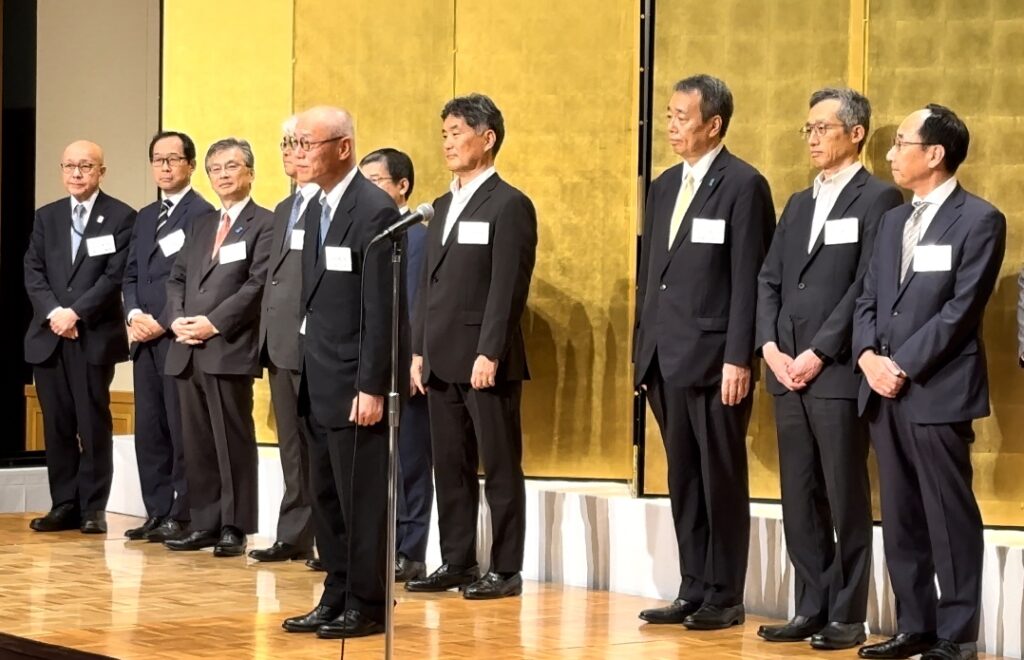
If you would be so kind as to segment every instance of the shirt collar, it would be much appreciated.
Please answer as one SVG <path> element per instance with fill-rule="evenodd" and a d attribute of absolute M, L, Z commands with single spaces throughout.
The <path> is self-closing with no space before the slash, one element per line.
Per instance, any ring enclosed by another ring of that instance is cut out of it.
<path fill-rule="evenodd" d="M 684 182 L 687 176 L 691 176 L 693 180 L 695 189 L 701 183 L 709 170 L 712 163 L 724 148 L 724 143 L 720 144 L 704 155 L 692 167 L 684 160 L 682 173 Z"/>
<path fill-rule="evenodd" d="M 318 185 L 314 183 L 310 182 L 299 186 L 298 191 L 301 196 L 307 201 L 315 195 L 320 190 Z"/>
<path fill-rule="evenodd" d="M 928 193 L 923 199 L 914 194 L 913 201 L 915 206 L 922 201 L 928 203 L 933 208 L 937 209 L 950 197 L 955 190 L 958 184 L 957 180 L 954 175 Z"/>
<path fill-rule="evenodd" d="M 80 202 L 73 196 L 69 196 L 72 214 L 73 214 L 76 207 L 81 203 L 85 208 L 85 218 L 87 219 L 91 217 L 91 213 L 99 194 L 99 190 L 98 187 L 91 196 L 87 200 Z"/>
<path fill-rule="evenodd" d="M 408 204 L 403 206 L 399 208 L 399 212 L 402 216 L 409 212 L 409 208 Z"/>
<path fill-rule="evenodd" d="M 246 198 L 235 204 L 229 209 L 225 211 L 223 208 L 219 209 L 218 216 L 220 219 L 224 214 L 226 212 L 230 219 L 232 225 L 236 222 L 241 212 L 248 204 L 251 200 L 251 196 L 247 196 Z"/>
<path fill-rule="evenodd" d="M 830 176 L 826 176 L 824 172 L 820 172 L 815 178 L 813 184 L 813 197 L 816 199 L 822 187 L 826 185 L 833 187 L 837 190 L 842 190 L 863 166 L 859 160 Z"/>
<path fill-rule="evenodd" d="M 332 216 L 336 210 L 342 197 L 354 179 L 358 171 L 358 167 L 353 167 L 350 171 L 341 182 L 340 182 L 329 192 L 321 192 L 320 199 L 321 205 L 327 204 L 330 208 Z"/>
<path fill-rule="evenodd" d="M 468 183 L 460 187 L 458 177 L 454 177 L 450 185 L 450 189 L 454 199 L 462 201 L 466 201 L 473 196 L 486 180 L 496 173 L 496 168 L 491 166 L 478 175 Z"/>
<path fill-rule="evenodd" d="M 181 200 L 192 188 L 190 184 L 178 192 L 171 194 L 167 194 L 161 191 L 161 199 L 170 201 L 172 210 L 179 204 Z"/>

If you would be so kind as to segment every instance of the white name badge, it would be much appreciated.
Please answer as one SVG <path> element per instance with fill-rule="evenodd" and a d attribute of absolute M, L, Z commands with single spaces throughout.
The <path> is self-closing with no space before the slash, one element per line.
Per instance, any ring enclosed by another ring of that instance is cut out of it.
<path fill-rule="evenodd" d="M 694 218 L 690 236 L 692 243 L 712 244 L 725 244 L 725 235 L 726 223 L 724 219 L 716 219 Z"/>
<path fill-rule="evenodd" d="M 87 253 L 89 257 L 101 256 L 114 253 L 116 248 L 113 236 L 109 234 L 86 239 L 86 243 Z"/>
<path fill-rule="evenodd" d="M 952 250 L 950 245 L 929 245 L 927 246 L 919 245 L 915 247 L 913 262 L 913 268 L 914 272 L 947 272 L 951 270 L 951 264 Z"/>
<path fill-rule="evenodd" d="M 185 239 L 185 235 L 183 229 L 179 229 L 159 240 L 158 244 L 164 256 L 169 257 L 180 251 L 183 246 Z"/>
<path fill-rule="evenodd" d="M 325 263 L 327 271 L 342 272 L 353 272 L 351 248 L 347 247 L 325 246 Z"/>
<path fill-rule="evenodd" d="M 222 265 L 244 260 L 246 259 L 246 244 L 243 240 L 238 242 L 226 245 L 222 245 L 219 251 L 219 263 Z"/>
<path fill-rule="evenodd" d="M 458 226 L 457 243 L 462 244 L 488 245 L 489 241 L 489 223 L 480 221 L 459 221 Z"/>
<path fill-rule="evenodd" d="M 305 335 L 306 331 L 306 317 L 304 316 L 301 323 L 299 330 L 300 335 Z"/>
<path fill-rule="evenodd" d="M 824 245 L 854 244 L 858 242 L 858 229 L 859 225 L 858 218 L 853 217 L 830 220 L 827 220 L 824 225 Z"/>
<path fill-rule="evenodd" d="M 291 234 L 290 245 L 290 250 L 303 250 L 304 237 L 305 231 L 302 229 L 293 229 Z"/>

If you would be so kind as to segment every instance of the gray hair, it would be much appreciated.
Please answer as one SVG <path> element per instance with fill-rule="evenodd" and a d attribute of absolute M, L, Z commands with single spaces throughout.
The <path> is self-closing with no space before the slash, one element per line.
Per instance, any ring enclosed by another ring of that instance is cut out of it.
<path fill-rule="evenodd" d="M 207 151 L 204 162 L 204 166 L 217 153 L 234 148 L 240 149 L 243 153 L 244 163 L 250 170 L 254 172 L 254 155 L 250 143 L 243 139 L 229 137 L 217 141 L 212 144 Z"/>
<path fill-rule="evenodd" d="M 297 114 L 293 114 L 287 119 L 282 123 L 282 133 L 285 135 L 290 136 L 294 135 L 298 118 Z"/>
<path fill-rule="evenodd" d="M 814 92 L 811 96 L 809 102 L 809 109 L 822 102 L 835 99 L 841 103 L 836 115 L 848 133 L 857 125 L 863 126 L 866 135 L 870 129 L 871 108 L 869 100 L 857 91 L 849 88 L 838 88 L 826 87 Z"/>
<path fill-rule="evenodd" d="M 725 138 L 734 109 L 732 93 L 722 80 L 706 74 L 699 74 L 682 79 L 675 84 L 674 91 L 684 93 L 697 91 L 701 94 L 700 106 L 702 122 L 707 122 L 716 115 L 720 117 L 722 122 L 719 138 Z"/>

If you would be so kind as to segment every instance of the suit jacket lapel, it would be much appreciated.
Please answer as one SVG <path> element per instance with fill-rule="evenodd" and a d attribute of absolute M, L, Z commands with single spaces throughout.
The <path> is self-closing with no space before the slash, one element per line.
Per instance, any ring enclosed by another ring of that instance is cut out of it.
<path fill-rule="evenodd" d="M 210 242 L 204 256 L 205 261 L 200 281 L 204 280 L 220 262 L 220 251 L 225 247 L 243 240 L 244 235 L 255 214 L 255 203 L 250 199 L 230 228 L 221 245 L 216 259 L 212 258 L 213 244 L 216 239 L 216 234 L 219 227 L 220 215 L 216 216 L 218 221 L 214 222 L 213 238 Z"/>
<path fill-rule="evenodd" d="M 464 219 L 468 219 L 479 210 L 491 195 L 493 191 L 501 180 L 496 172 L 484 182 L 474 193 L 462 211 L 457 218 L 446 243 L 442 246 L 436 263 L 432 269 L 432 273 L 442 263 L 452 245 L 457 242 L 458 223 Z M 441 233 L 443 239 L 443 222 L 442 222 Z M 446 222 L 447 208 L 444 216 Z"/>
<path fill-rule="evenodd" d="M 302 194 L 297 191 L 286 199 L 287 203 L 284 207 L 275 213 L 274 230 L 271 249 L 271 253 L 273 261 L 270 272 L 274 274 L 283 262 L 288 253 L 288 247 L 284 243 L 291 211 L 296 195 Z"/>
<path fill-rule="evenodd" d="M 105 194 L 100 191 L 89 215 L 80 243 L 79 248 L 69 274 L 68 281 L 72 280 L 84 261 L 88 256 L 87 239 L 100 235 L 104 229 L 104 213 L 107 207 Z M 67 239 L 70 247 L 70 226 L 67 233 Z M 70 248 L 68 254 L 70 257 Z"/>
<path fill-rule="evenodd" d="M 852 204 L 860 195 L 869 175 L 866 169 L 861 168 L 846 185 L 840 193 L 826 217 L 826 221 L 842 218 Z M 825 228 L 823 225 L 816 238 L 815 242 L 800 271 L 801 275 L 819 253 L 824 244 Z M 810 195 L 810 223 L 806 233 L 802 233 L 809 238 L 809 232 L 813 225 L 814 201 L 813 195 Z"/>
<path fill-rule="evenodd" d="M 323 244 L 320 249 L 313 274 L 312 286 L 309 291 L 309 297 L 312 297 L 320 283 L 326 271 L 326 246 L 340 246 L 347 235 L 353 223 L 351 212 L 355 208 L 358 198 L 358 187 L 362 183 L 358 180 L 363 176 L 357 172 L 353 180 L 339 201 L 338 206 L 334 211 L 331 222 Z M 315 231 L 319 233 L 319 224 L 316 223 Z M 315 250 L 315 237 L 313 245 Z M 309 229 L 314 232 L 313 227 Z"/>
<path fill-rule="evenodd" d="M 935 245 L 961 216 L 961 209 L 965 196 L 962 188 L 958 185 L 948 199 L 942 204 L 929 224 L 925 233 L 918 241 L 918 245 Z M 894 300 L 894 305 L 898 302 L 915 275 L 912 263 L 910 269 Z M 898 278 L 902 257 L 901 249 L 899 252 L 896 271 Z M 902 238 L 902 229 L 906 221 L 901 226 L 900 235 Z"/>
<path fill-rule="evenodd" d="M 698 216 L 716 191 L 720 188 L 721 182 L 725 179 L 726 173 L 731 157 L 727 149 L 723 148 L 711 164 L 699 187 L 695 192 L 680 225 L 676 238 L 668 252 L 663 269 L 667 267 L 679 248 L 686 240 L 692 228 L 694 218 Z M 672 210 L 670 210 L 666 227 L 670 226 Z M 675 199 L 673 197 L 672 203 L 673 211 Z M 666 242 L 668 237 L 668 230 L 665 234 Z M 681 180 L 678 185 L 682 185 Z"/>

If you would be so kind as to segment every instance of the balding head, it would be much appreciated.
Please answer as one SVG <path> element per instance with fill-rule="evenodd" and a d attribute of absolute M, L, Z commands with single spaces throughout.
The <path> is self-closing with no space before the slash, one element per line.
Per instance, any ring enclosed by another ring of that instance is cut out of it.
<path fill-rule="evenodd" d="M 301 184 L 312 182 L 329 192 L 355 167 L 354 124 L 350 113 L 340 108 L 328 106 L 317 106 L 298 114 L 294 133 L 300 145 L 292 153 L 296 169 L 295 178 Z"/>
<path fill-rule="evenodd" d="M 78 140 L 68 145 L 64 150 L 61 162 L 62 180 L 66 190 L 79 201 L 84 201 L 90 198 L 96 191 L 105 173 L 104 157 L 102 148 L 96 143 L 85 140 Z"/>

